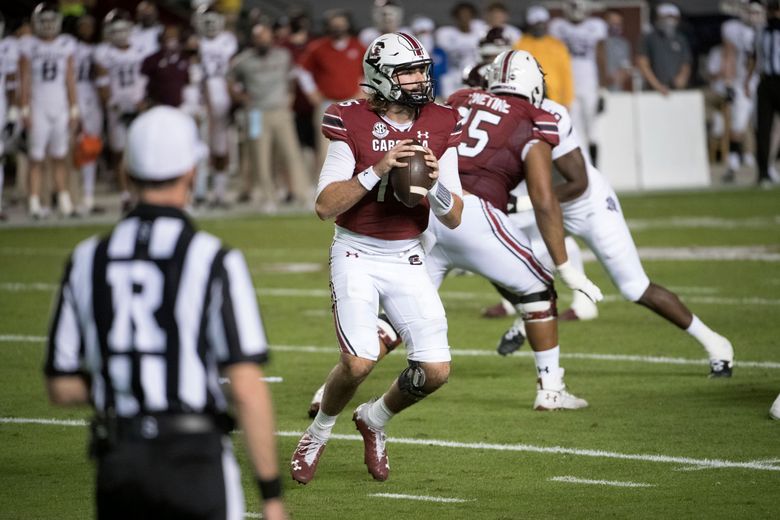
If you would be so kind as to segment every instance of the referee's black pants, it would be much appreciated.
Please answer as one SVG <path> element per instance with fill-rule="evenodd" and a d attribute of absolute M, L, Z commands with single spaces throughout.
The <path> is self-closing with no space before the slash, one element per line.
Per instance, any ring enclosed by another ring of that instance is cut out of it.
<path fill-rule="evenodd" d="M 234 518 L 237 508 L 243 512 L 243 501 L 237 467 L 229 446 L 224 446 L 222 433 L 203 433 L 170 436 L 166 438 L 150 440 L 123 439 L 112 449 L 97 459 L 97 519 L 128 520 L 177 519 L 224 520 L 230 516 Z M 228 457 L 228 461 L 223 461 L 223 456 Z"/>
<path fill-rule="evenodd" d="M 772 77 L 762 76 L 757 91 L 757 119 L 756 142 L 757 161 L 759 177 L 758 181 L 769 179 L 770 149 L 773 122 L 776 114 L 780 114 L 780 77 L 776 76 Z"/>

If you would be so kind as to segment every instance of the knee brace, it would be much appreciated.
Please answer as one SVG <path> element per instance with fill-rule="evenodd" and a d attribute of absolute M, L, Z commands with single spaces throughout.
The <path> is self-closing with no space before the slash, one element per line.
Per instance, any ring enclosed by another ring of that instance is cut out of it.
<path fill-rule="evenodd" d="M 408 361 L 409 366 L 402 371 L 398 378 L 399 390 L 417 402 L 428 396 L 430 392 L 425 391 L 423 388 L 426 382 L 426 376 L 424 371 L 419 362 L 413 361 Z"/>
<path fill-rule="evenodd" d="M 551 285 L 548 289 L 540 292 L 525 295 L 519 298 L 518 310 L 520 311 L 523 319 L 526 323 L 542 322 L 553 320 L 558 316 L 556 303 L 557 293 Z"/>

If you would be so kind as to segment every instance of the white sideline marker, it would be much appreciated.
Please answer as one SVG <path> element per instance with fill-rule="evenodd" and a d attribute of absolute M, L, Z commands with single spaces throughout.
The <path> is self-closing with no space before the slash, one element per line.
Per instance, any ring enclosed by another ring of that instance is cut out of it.
<path fill-rule="evenodd" d="M 366 496 L 373 497 L 397 499 L 410 500 L 444 503 L 463 503 L 473 501 L 475 499 L 465 499 L 455 498 L 439 497 L 420 495 L 414 495 L 391 493 L 371 493 Z"/>
<path fill-rule="evenodd" d="M 648 356 L 615 354 L 565 352 L 560 355 L 565 359 L 576 359 L 618 362 L 630 362 L 652 364 L 689 365 L 704 366 L 710 363 L 704 359 L 693 359 L 656 356 Z M 336 347 L 327 347 L 308 345 L 271 345 L 270 349 L 280 352 L 314 353 L 319 354 L 334 354 Z M 6 342 L 29 343 L 45 343 L 48 339 L 44 336 L 10 335 L 0 335 L 0 343 Z M 498 356 L 493 350 L 475 349 L 462 349 L 456 348 L 451 350 L 452 356 L 477 357 L 494 357 Z M 735 365 L 740 368 L 780 369 L 780 362 L 768 361 L 750 361 L 738 360 Z M 513 353 L 513 356 L 525 358 L 533 357 L 533 353 L 526 351 Z M 273 383 L 279 381 L 268 381 Z"/>
<path fill-rule="evenodd" d="M 655 485 L 645 483 L 641 483 L 626 481 L 615 481 L 599 480 L 583 479 L 571 476 L 556 476 L 548 479 L 548 481 L 568 483 L 578 484 L 595 485 L 632 488 L 640 488 L 655 487 Z"/>
<path fill-rule="evenodd" d="M 745 462 L 716 459 L 699 459 L 687 457 L 661 455 L 657 454 L 631 454 L 591 449 L 568 448 L 559 446 L 539 446 L 524 444 L 502 444 L 477 442 L 471 443 L 432 439 L 401 438 L 391 437 L 386 442 L 397 444 L 427 446 L 470 450 L 539 453 L 566 455 L 670 464 L 685 466 L 696 466 L 713 469 L 745 469 L 763 471 L 780 472 L 780 466 L 771 466 L 763 462 L 749 461 Z M 43 418 L 0 417 L 0 424 L 27 424 L 73 426 L 86 426 L 86 420 L 67 420 Z M 332 434 L 331 439 L 359 442 L 363 443 L 363 437 L 359 435 L 343 434 Z M 304 433 L 299 431 L 277 431 L 276 436 L 298 438 Z"/>

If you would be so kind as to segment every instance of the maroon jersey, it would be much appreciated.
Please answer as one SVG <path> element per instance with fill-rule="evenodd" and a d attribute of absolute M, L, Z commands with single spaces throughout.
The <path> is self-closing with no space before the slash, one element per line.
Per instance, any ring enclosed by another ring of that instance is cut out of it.
<path fill-rule="evenodd" d="M 387 152 L 403 139 L 415 139 L 432 150 L 439 159 L 449 147 L 456 146 L 460 142 L 461 128 L 457 111 L 435 103 L 425 104 L 419 111 L 419 115 L 410 128 L 404 131 L 398 130 L 369 108 L 366 100 L 350 100 L 331 105 L 324 114 L 321 131 L 328 139 L 343 141 L 348 144 L 356 160 L 353 176 L 378 163 Z M 429 209 L 426 203 L 408 209 L 394 195 L 389 176 L 385 176 L 373 189 L 351 208 L 337 217 L 336 224 L 356 233 L 387 240 L 413 239 L 427 229 Z"/>
<path fill-rule="evenodd" d="M 464 136 L 459 148 L 459 172 L 463 189 L 489 202 L 499 210 L 506 211 L 510 191 L 525 178 L 522 156 L 523 149 L 532 139 L 546 142 L 553 148 L 559 141 L 556 119 L 553 115 L 535 107 L 523 98 L 510 95 L 492 94 L 480 89 L 462 89 L 452 94 L 447 103 L 460 111 L 464 119 Z"/>

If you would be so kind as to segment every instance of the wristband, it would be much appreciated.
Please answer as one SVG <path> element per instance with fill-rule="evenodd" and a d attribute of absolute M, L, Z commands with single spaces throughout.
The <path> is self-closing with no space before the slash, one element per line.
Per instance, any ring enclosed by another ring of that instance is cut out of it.
<path fill-rule="evenodd" d="M 278 477 L 268 480 L 263 480 L 259 478 L 256 479 L 262 500 L 269 500 L 282 497 L 282 488 L 280 479 Z"/>
<path fill-rule="evenodd" d="M 17 106 L 13 105 L 8 109 L 7 119 L 9 123 L 14 123 L 18 120 L 20 116 L 20 112 Z"/>
<path fill-rule="evenodd" d="M 437 217 L 446 215 L 450 212 L 454 205 L 454 200 L 450 191 L 441 183 L 437 180 L 428 192 L 427 196 L 432 211 Z"/>
<path fill-rule="evenodd" d="M 80 113 L 79 109 L 77 105 L 71 105 L 69 110 L 69 114 L 71 119 L 76 119 L 79 117 Z"/>
<path fill-rule="evenodd" d="M 95 85 L 99 87 L 105 87 L 110 85 L 110 77 L 107 75 L 106 75 L 98 77 L 95 81 Z"/>
<path fill-rule="evenodd" d="M 373 167 L 369 167 L 369 168 L 358 174 L 358 182 L 369 192 L 382 180 L 374 171 Z"/>
<path fill-rule="evenodd" d="M 21 116 L 24 118 L 29 117 L 30 113 L 30 107 L 28 106 L 23 106 L 21 109 Z"/>

